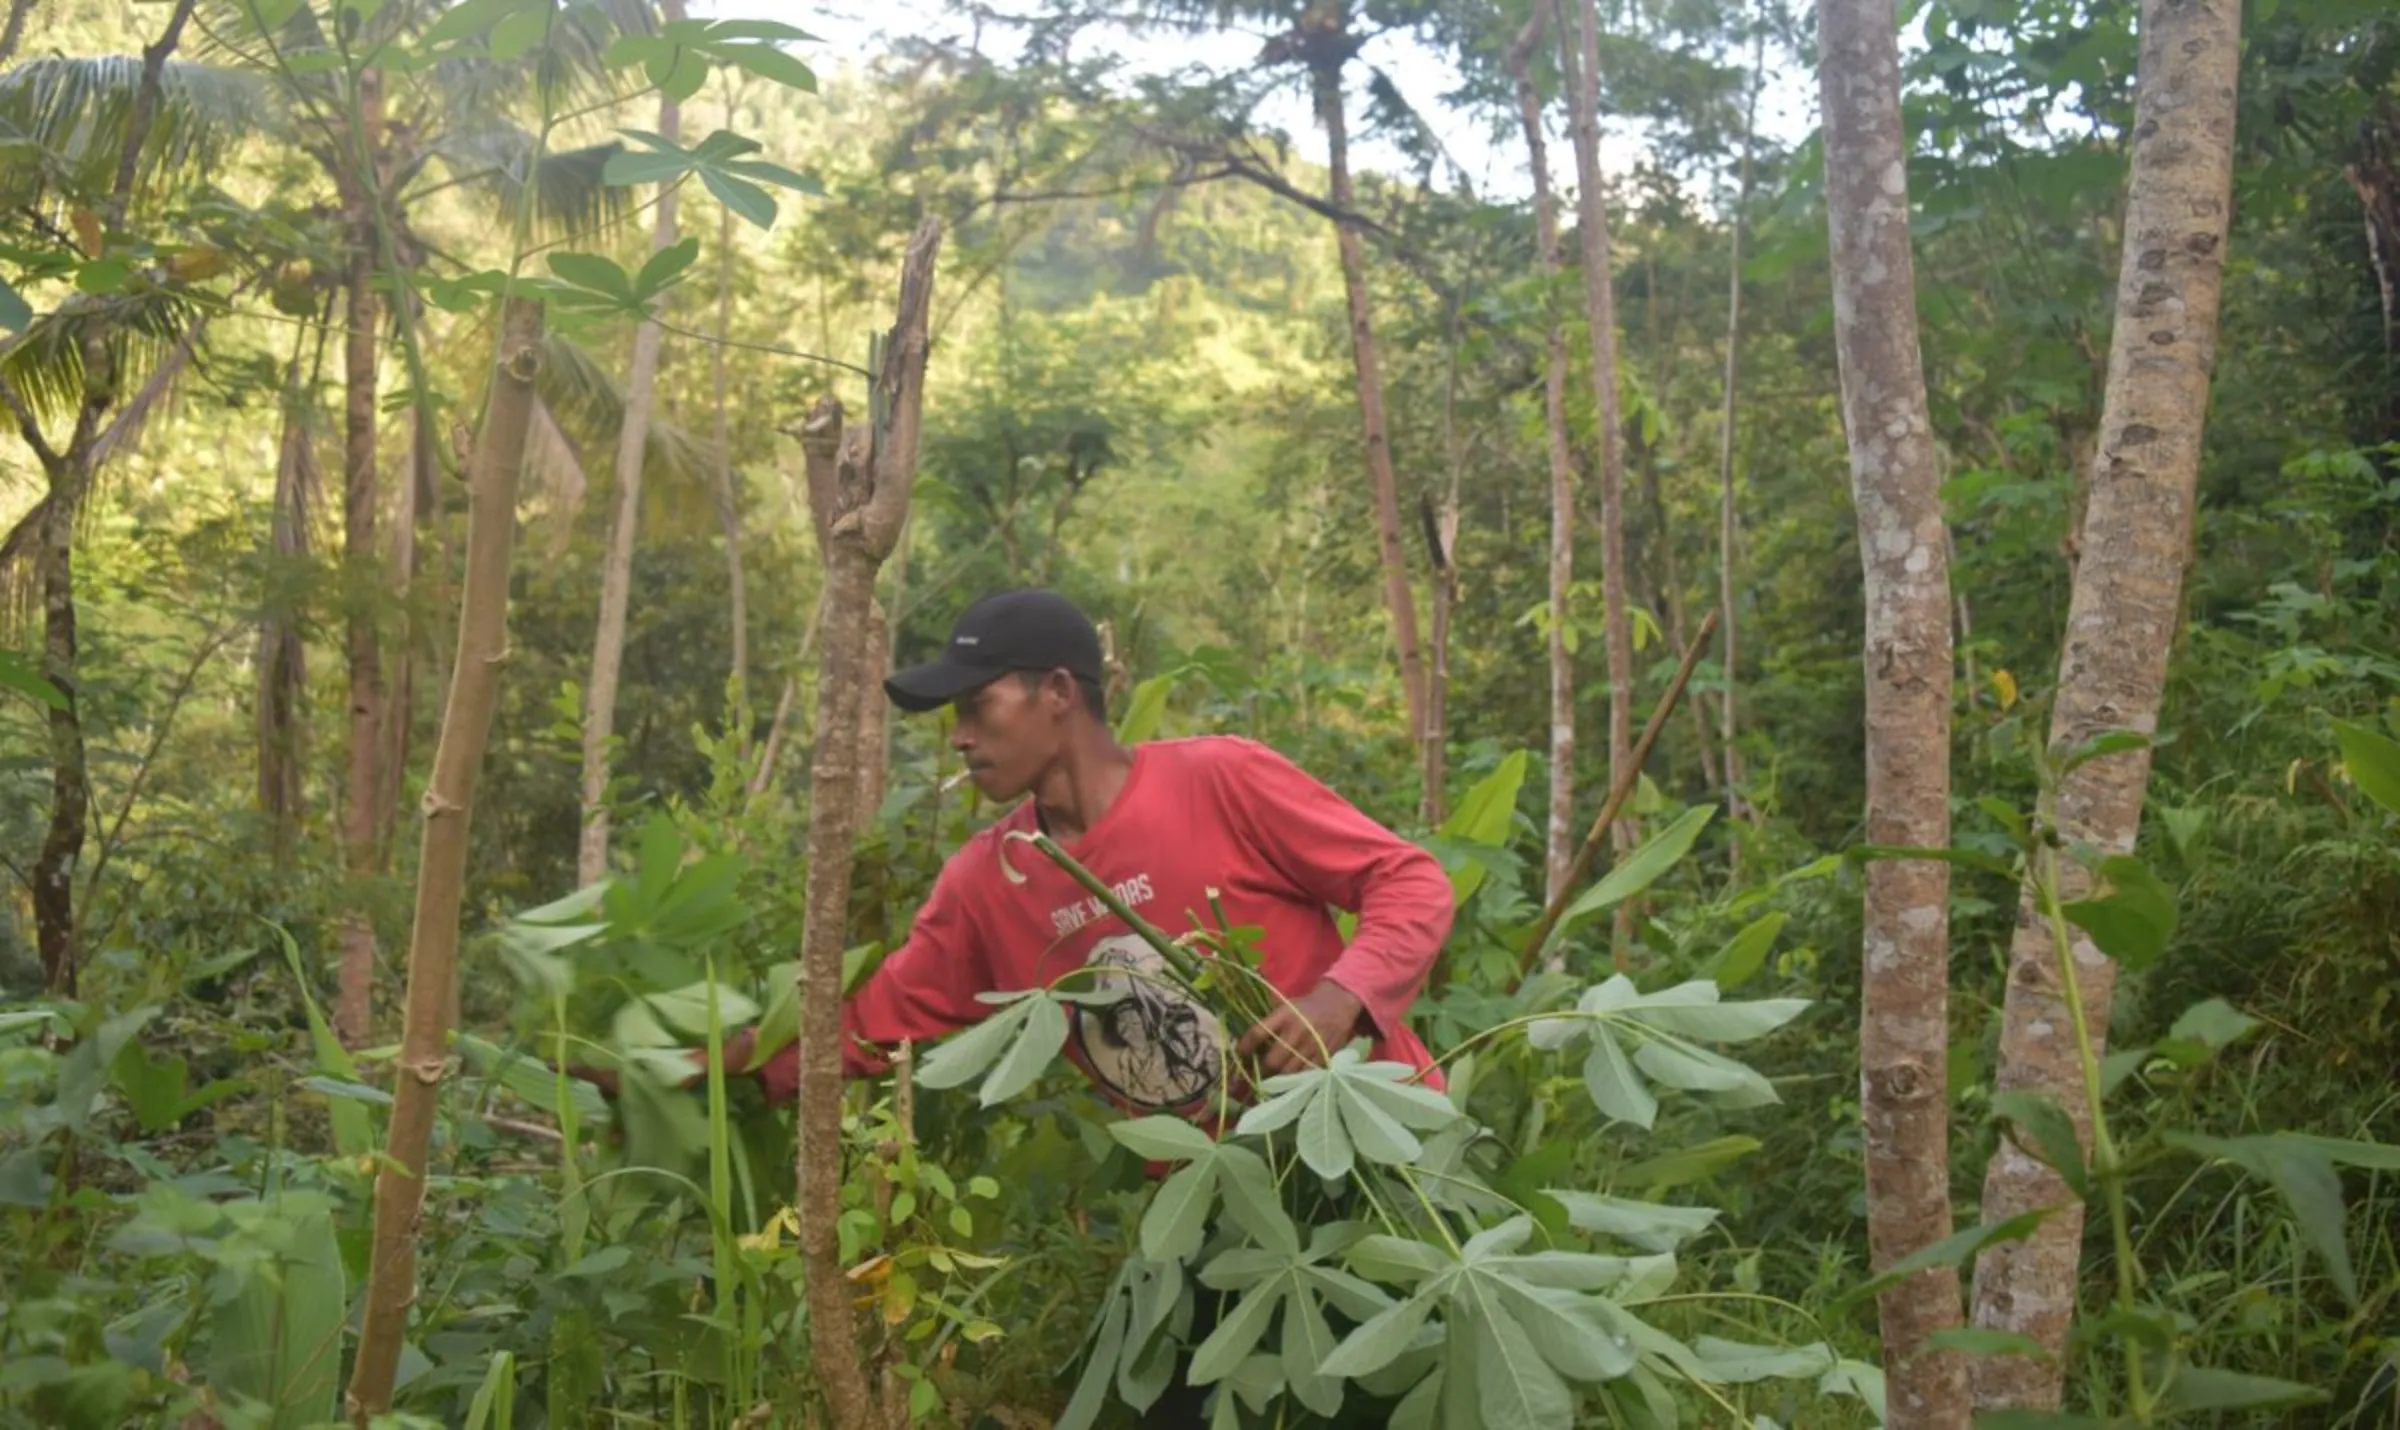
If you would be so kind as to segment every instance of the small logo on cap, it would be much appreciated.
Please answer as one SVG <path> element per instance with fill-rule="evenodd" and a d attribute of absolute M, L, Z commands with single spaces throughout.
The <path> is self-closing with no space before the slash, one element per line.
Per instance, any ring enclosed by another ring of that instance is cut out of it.
<path fill-rule="evenodd" d="M 980 637 L 971 635 L 959 635 L 954 638 L 954 644 L 961 646 L 975 646 L 980 644 Z"/>

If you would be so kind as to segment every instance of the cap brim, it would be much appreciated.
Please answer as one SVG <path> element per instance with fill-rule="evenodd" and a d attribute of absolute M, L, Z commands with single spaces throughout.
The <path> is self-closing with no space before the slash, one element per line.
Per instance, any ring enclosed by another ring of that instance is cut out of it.
<path fill-rule="evenodd" d="M 904 669 L 889 676 L 884 683 L 887 695 L 894 705 L 907 712 L 920 713 L 932 711 L 991 682 L 1000 672 L 967 665 L 944 658 Z"/>

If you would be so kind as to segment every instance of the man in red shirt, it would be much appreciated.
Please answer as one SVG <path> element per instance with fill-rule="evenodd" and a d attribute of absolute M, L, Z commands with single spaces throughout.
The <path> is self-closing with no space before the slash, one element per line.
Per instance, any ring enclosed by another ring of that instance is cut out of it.
<path fill-rule="evenodd" d="M 1405 1019 L 1452 925 L 1452 886 L 1438 862 L 1257 741 L 1224 735 L 1120 745 L 1104 718 L 1102 646 L 1090 621 L 1062 596 L 1029 589 L 985 597 L 961 615 L 940 657 L 890 676 L 886 694 L 906 712 L 957 709 L 952 745 L 987 799 L 1022 802 L 948 859 L 906 939 L 844 1004 L 845 1066 L 855 1077 L 884 1069 L 880 1048 L 937 1038 L 993 1011 L 977 994 L 1041 986 L 1086 963 L 1138 972 L 1110 980 L 1129 993 L 1111 1005 L 1074 1008 L 1066 1051 L 1107 1099 L 1130 1114 L 1173 1113 L 1200 1121 L 1227 1070 L 1219 1020 L 1161 979 L 1138 977 L 1159 955 L 1060 868 L 1009 831 L 1043 831 L 1148 921 L 1174 934 L 1207 913 L 1213 889 L 1229 923 L 1261 928 L 1262 975 L 1288 1001 L 1245 1033 L 1235 1052 L 1265 1077 L 1317 1065 L 1361 1035 L 1373 1039 L 1373 1057 L 1418 1066 L 1439 1087 L 1428 1051 Z M 755 1071 L 772 1100 L 790 1100 L 797 1082 L 797 1046 L 786 1046 Z M 750 1061 L 747 1032 L 726 1050 L 730 1066 Z M 1346 946 L 1332 909 L 1358 916 Z"/>

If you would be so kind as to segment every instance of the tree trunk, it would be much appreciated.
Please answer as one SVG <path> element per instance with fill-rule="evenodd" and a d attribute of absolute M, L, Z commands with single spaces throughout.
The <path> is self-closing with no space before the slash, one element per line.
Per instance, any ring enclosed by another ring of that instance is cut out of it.
<path fill-rule="evenodd" d="M 430 1141 L 449 1052 L 447 1016 L 454 986 L 473 800 L 506 658 L 509 574 L 515 539 L 516 497 L 534 401 L 533 383 L 540 361 L 543 313 L 537 301 L 511 300 L 505 311 L 499 358 L 470 472 L 468 549 L 452 673 L 430 780 L 425 796 L 403 1026 L 385 1160 L 376 1178 L 371 1258 L 359 1344 L 348 1393 L 348 1414 L 358 1426 L 389 1409 L 407 1317 L 416 1292 L 416 1266 Z"/>
<path fill-rule="evenodd" d="M 1578 227 L 1592 357 L 1591 371 L 1597 428 L 1605 641 L 1609 689 L 1608 734 L 1609 769 L 1612 786 L 1630 757 L 1632 699 L 1631 637 L 1626 597 L 1622 441 L 1611 249 L 1601 165 L 1598 108 L 1598 17 L 1596 0 L 1578 0 L 1580 24 L 1574 51 L 1568 51 L 1563 4 L 1560 0 L 1562 58 L 1568 81 L 1578 182 Z M 1640 841 L 1638 822 L 1629 815 L 1616 823 L 1613 838 L 1619 858 Z M 1631 907 L 1619 906 L 1615 942 L 1621 967 Z"/>
<path fill-rule="evenodd" d="M 1949 844 L 1949 725 L 1952 666 L 1945 528 L 1918 341 L 1893 0 L 1817 0 L 1836 340 L 1865 588 L 1867 842 L 1938 849 Z M 1883 860 L 1868 864 L 1864 905 L 1861 1049 L 1866 1189 L 1872 1266 L 1879 1270 L 1951 1233 L 1947 1122 L 1947 865 L 1938 860 Z M 1968 1408 L 1960 1356 L 1931 1351 L 1927 1337 L 1960 1321 L 1959 1277 L 1947 1267 L 1913 1275 L 1878 1298 L 1884 1358 L 1895 1424 L 1967 1427 Z"/>
<path fill-rule="evenodd" d="M 814 1360 L 824 1382 L 833 1424 L 865 1430 L 904 1423 L 904 1406 L 882 1404 L 859 1355 L 850 1284 L 841 1267 L 836 1219 L 842 1175 L 841 967 L 854 845 L 861 821 L 862 740 L 820 737 L 813 760 L 802 956 L 797 1198 Z M 907 510 L 919 444 L 931 284 L 941 230 L 929 219 L 912 238 L 904 264 L 896 320 L 877 381 L 886 430 L 855 435 L 843 446 L 825 536 L 825 655 L 818 687 L 817 729 L 825 736 L 860 727 L 866 702 L 882 699 L 867 681 L 874 665 L 872 613 L 876 572 L 895 547 Z M 840 407 L 827 401 L 809 421 L 810 438 L 839 437 Z"/>
<path fill-rule="evenodd" d="M 731 645 L 730 673 L 736 693 L 739 736 L 736 750 L 746 755 L 749 748 L 751 700 L 746 589 L 741 506 L 731 457 L 728 411 L 729 385 L 726 342 L 730 334 L 734 221 L 732 209 L 720 206 L 716 339 L 711 356 L 714 399 L 715 482 L 713 496 L 724 537 L 728 577 L 728 615 Z M 733 104 L 728 98 L 726 127 L 733 128 Z"/>
<path fill-rule="evenodd" d="M 588 886 L 606 875 L 610 828 L 607 801 L 614 713 L 621 669 L 645 456 L 663 329 L 654 321 L 643 321 L 636 329 L 614 474 L 616 498 L 610 528 L 596 638 L 586 694 L 581 789 L 582 820 L 578 852 L 578 886 Z M 672 183 L 661 185 L 654 216 L 653 254 L 663 251 L 677 243 L 677 187 Z M 661 94 L 658 134 L 670 144 L 680 142 L 680 104 L 672 94 Z M 665 17 L 671 22 L 683 19 L 683 0 L 665 0 Z"/>
<path fill-rule="evenodd" d="M 273 857 L 279 868 L 288 861 L 304 803 L 305 767 L 302 748 L 306 702 L 305 642 L 288 594 L 296 570 L 308 558 L 310 514 L 317 487 L 314 446 L 315 395 L 303 381 L 300 355 L 296 345 L 287 388 L 269 542 L 271 566 L 256 659 L 257 784 L 259 808 L 270 822 Z"/>
<path fill-rule="evenodd" d="M 35 0 L 10 0 L 5 23 L 0 25 L 0 66 L 5 66 L 16 54 L 27 22 L 35 5 Z"/>
<path fill-rule="evenodd" d="M 1460 494 L 1465 463 L 1456 423 L 1460 318 L 1455 302 L 1450 307 L 1445 347 L 1445 378 L 1442 421 L 1447 472 L 1447 490 L 1438 515 L 1429 496 L 1424 500 L 1422 514 L 1432 575 L 1432 597 L 1427 727 L 1421 743 L 1421 822 L 1429 829 L 1438 827 L 1446 818 L 1447 749 L 1449 732 L 1450 642 L 1453 615 L 1459 594 L 1457 544 L 1461 521 Z"/>
<path fill-rule="evenodd" d="M 346 270 L 343 356 L 345 380 L 344 573 L 349 730 L 343 829 L 345 866 L 354 884 L 341 926 L 339 980 L 333 1023 L 343 1043 L 356 1048 L 368 1037 L 377 949 L 373 926 L 360 906 L 363 882 L 381 867 L 378 812 L 381 804 L 386 702 L 376 610 L 380 587 L 370 576 L 377 560 L 376 531 L 379 500 L 378 405 L 380 306 L 374 283 L 378 246 L 375 153 L 382 126 L 380 74 L 370 67 L 359 76 L 357 145 L 339 174 L 350 259 Z"/>
<path fill-rule="evenodd" d="M 1396 475 L 1390 447 L 1387 414 L 1361 240 L 1352 226 L 1336 223 L 1335 238 L 1343 275 L 1358 393 L 1364 451 L 1374 499 L 1380 557 L 1408 717 L 1411 747 L 1418 749 L 1428 727 L 1425 672 L 1413 596 L 1404 553 Z M 1328 137 L 1330 199 L 1337 209 L 1348 213 L 1354 206 L 1340 63 L 1335 62 L 1315 68 L 1312 77 L 1316 114 Z"/>
<path fill-rule="evenodd" d="M 1545 867 L 1545 905 L 1557 897 L 1575 854 L 1574 805 L 1576 735 L 1574 662 L 1568 646 L 1576 507 L 1567 413 L 1567 349 L 1564 327 L 1557 309 L 1557 281 L 1561 266 L 1557 208 L 1549 173 L 1541 103 L 1531 77 L 1530 61 L 1543 36 L 1545 10 L 1538 4 L 1507 54 L 1534 187 L 1538 258 L 1548 315 L 1545 357 L 1545 415 L 1550 483 L 1551 527 L 1548 567 L 1549 597 L 1548 663 L 1550 694 L 1549 788 Z"/>
<path fill-rule="evenodd" d="M 2051 721 L 2050 749 L 2062 754 L 2111 729 L 2155 732 L 2182 597 L 2229 228 L 2231 162 L 2240 43 L 2236 0 L 2145 0 L 2142 10 L 2137 107 L 2119 283 L 2104 408 Z M 2004 1138 L 1986 1173 L 1982 1213 L 1988 1223 L 2043 1206 L 2064 1205 L 2027 1240 L 1986 1251 L 1975 1268 L 1975 1325 L 2027 1335 L 2057 1357 L 2073 1315 L 2084 1210 L 2051 1170 Z M 2058 953 L 2027 891 L 2011 945 L 1997 1088 L 2046 1094 L 2067 1112 L 2087 1150 L 2092 1136 Z M 2062 776 L 2048 821 L 2065 843 L 2123 855 L 2135 844 L 2150 763 L 2147 748 L 2095 758 Z M 2059 1365 L 2020 1357 L 1979 1358 L 1972 1373 L 1978 1406 L 2048 1408 L 2060 1400 Z M 2071 950 L 2095 1059 L 2104 1054 L 2115 966 L 2080 935 Z M 2074 861 L 2061 860 L 2059 898 L 2087 893 L 2090 879 Z"/>
<path fill-rule="evenodd" d="M 81 959 L 74 880 L 87 834 L 91 790 L 79 701 L 78 630 L 73 567 L 73 535 L 109 440 L 101 421 L 117 401 L 119 379 L 107 324 L 91 323 L 82 332 L 83 392 L 65 451 L 49 446 L 31 409 L 0 379 L 10 409 L 45 473 L 46 493 L 36 556 L 43 606 L 42 676 L 63 698 L 47 715 L 52 775 L 52 810 L 31 878 L 37 943 L 47 993 L 74 997 Z M 133 191 L 141 150 L 157 110 L 163 69 L 195 7 L 196 0 L 177 0 L 157 40 L 144 49 L 142 70 L 103 214 L 102 233 L 113 238 L 121 231 Z"/>
<path fill-rule="evenodd" d="M 1740 819 L 1748 812 L 1742 791 L 1742 772 L 1738 744 L 1738 628 L 1736 602 L 1738 559 L 1738 495 L 1736 481 L 1737 429 L 1744 286 L 1743 269 L 1747 211 L 1753 187 L 1757 100 L 1762 83 L 1766 27 L 1763 17 L 1754 17 L 1753 54 L 1736 199 L 1730 225 L 1728 304 L 1719 462 L 1720 511 L 1719 538 L 1719 609 L 1723 635 L 1721 733 L 1722 764 L 1728 816 Z M 1728 845 L 1733 876 L 1738 882 L 1740 842 L 1737 838 Z"/>

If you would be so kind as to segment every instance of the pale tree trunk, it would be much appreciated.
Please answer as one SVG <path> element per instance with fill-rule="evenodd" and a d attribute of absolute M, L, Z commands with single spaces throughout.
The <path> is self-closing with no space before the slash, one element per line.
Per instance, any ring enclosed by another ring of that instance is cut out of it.
<path fill-rule="evenodd" d="M 730 333 L 734 223 L 733 210 L 721 206 L 718 246 L 716 341 L 711 354 L 714 403 L 715 480 L 713 494 L 725 543 L 731 647 L 730 674 L 737 694 L 738 730 L 737 751 L 746 754 L 749 748 L 751 699 L 748 647 L 747 590 L 740 501 L 731 455 L 728 414 L 729 386 L 726 343 Z M 733 129 L 733 101 L 728 94 L 726 128 Z"/>
<path fill-rule="evenodd" d="M 1611 785 L 1621 776 L 1630 757 L 1632 688 L 1630 627 L 1626 600 L 1622 442 L 1610 239 L 1600 158 L 1598 103 L 1598 17 L 1596 0 L 1577 0 L 1580 24 L 1571 50 L 1560 0 L 1561 47 L 1568 84 L 1578 182 L 1578 228 L 1592 358 L 1591 369 L 1597 432 L 1605 655 L 1609 685 L 1608 750 Z M 1624 966 L 1633 910 L 1629 902 L 1616 909 L 1613 940 L 1619 969 Z M 1614 824 L 1612 838 L 1620 859 L 1640 841 L 1639 822 L 1629 814 Z"/>
<path fill-rule="evenodd" d="M 273 857 L 279 867 L 288 859 L 305 798 L 302 750 L 305 712 L 305 643 L 288 593 L 296 570 L 308 558 L 311 513 L 318 486 L 314 446 L 315 394 L 302 380 L 302 363 L 296 346 L 284 399 L 283 424 L 269 538 L 271 569 L 256 657 L 256 758 L 259 808 L 270 822 Z"/>
<path fill-rule="evenodd" d="M 1335 223 L 1335 238 L 1343 276 L 1362 427 L 1362 440 L 1373 496 L 1386 598 L 1406 704 L 1411 746 L 1418 749 L 1428 727 L 1427 686 L 1412 589 L 1404 553 L 1396 474 L 1391 452 L 1385 396 L 1360 237 L 1348 223 Z M 1354 209 L 1353 185 L 1348 163 L 1346 118 L 1340 62 L 1334 61 L 1311 71 L 1316 115 L 1328 138 L 1330 200 L 1336 209 L 1347 214 Z"/>
<path fill-rule="evenodd" d="M 1545 12 L 1538 4 L 1507 54 L 1534 186 L 1538 258 L 1548 316 L 1545 357 L 1545 416 L 1550 483 L 1551 533 L 1548 568 L 1549 602 L 1548 660 L 1551 712 L 1549 751 L 1550 774 L 1545 861 L 1545 904 L 1557 898 L 1575 854 L 1574 807 L 1576 734 L 1574 664 L 1568 643 L 1576 507 L 1567 413 L 1567 344 L 1557 302 L 1557 281 L 1561 267 L 1557 203 L 1551 185 L 1541 103 L 1530 74 L 1530 58 L 1542 41 Z"/>
<path fill-rule="evenodd" d="M 537 301 L 511 300 L 504 314 L 497 366 L 469 474 L 469 531 L 455 655 L 431 776 L 425 796 L 402 1031 L 384 1160 L 376 1177 L 370 1266 L 359 1344 L 348 1389 L 347 1413 L 359 1425 L 389 1410 L 408 1312 L 415 1299 L 417 1246 L 421 1237 L 428 1152 L 446 1067 L 473 799 L 506 661 L 509 572 L 515 542 L 516 498 L 534 402 L 533 382 L 540 363 L 542 311 Z"/>
<path fill-rule="evenodd" d="M 16 55 L 26 25 L 34 8 L 35 0 L 10 0 L 5 22 L 0 22 L 0 66 L 4 66 Z"/>
<path fill-rule="evenodd" d="M 1719 609 L 1723 638 L 1721 732 L 1722 764 L 1728 814 L 1739 819 L 1749 811 L 1742 790 L 1742 772 L 1738 744 L 1738 644 L 1737 597 L 1738 550 L 1737 431 L 1744 286 L 1743 273 L 1747 212 L 1753 186 L 1757 99 L 1763 82 L 1765 21 L 1754 16 L 1754 43 L 1736 197 L 1730 225 L 1728 307 L 1719 462 Z M 1740 840 L 1728 845 L 1733 878 L 1739 879 Z"/>
<path fill-rule="evenodd" d="M 591 885 L 606 874 L 610 829 L 607 800 L 614 713 L 621 671 L 645 456 L 663 329 L 654 321 L 642 321 L 636 329 L 614 474 L 616 495 L 605 562 L 597 633 L 586 692 L 581 788 L 581 822 L 577 875 L 579 887 Z M 677 186 L 665 183 L 660 189 L 654 216 L 653 254 L 677 243 Z M 661 93 L 658 134 L 671 144 L 680 141 L 680 105 L 673 95 Z M 670 22 L 683 19 L 683 0 L 666 0 L 665 15 Z"/>
<path fill-rule="evenodd" d="M 832 737 L 861 727 L 868 704 L 884 697 L 869 681 L 875 663 L 873 614 L 875 574 L 896 546 L 907 512 L 920 437 L 931 286 L 941 230 L 929 219 L 910 241 L 902 273 L 898 314 L 877 380 L 885 430 L 861 432 L 839 446 L 841 467 L 825 525 L 825 654 L 817 691 L 817 746 L 813 761 L 802 956 L 797 1199 L 814 1360 L 825 1387 L 833 1424 L 867 1430 L 905 1423 L 905 1407 L 879 1397 L 859 1353 L 850 1284 L 840 1263 L 837 1219 L 842 1178 L 841 966 L 855 841 L 860 827 L 864 740 Z M 840 410 L 828 400 L 810 419 L 809 434 L 840 440 Z"/>
<path fill-rule="evenodd" d="M 2050 749 L 2065 753 L 2110 730 L 2156 731 L 2188 555 L 2230 220 L 2230 181 L 2240 43 L 2238 0 L 2146 0 L 2142 7 L 2137 106 L 2118 292 L 2102 420 L 2051 720 Z M 2004 1138 L 1986 1173 L 1982 1216 L 1991 1223 L 2040 1207 L 2064 1206 L 2027 1239 L 1984 1252 L 1976 1266 L 1974 1323 L 2028 1336 L 2058 1358 L 2073 1317 L 2084 1209 L 2050 1169 Z M 2044 1093 L 2067 1112 L 2087 1150 L 2091 1132 L 2072 1020 L 2065 1006 L 2059 956 L 2027 890 L 2012 943 L 2001 1034 L 1998 1090 Z M 2047 822 L 2067 845 L 2127 854 L 2135 844 L 2150 763 L 2146 747 L 2094 758 L 2063 775 Z M 1979 1407 L 2054 1408 L 2061 1394 L 2060 1362 L 1987 1356 L 1974 1365 L 1974 1390 Z M 2080 934 L 2071 949 L 2095 1058 L 2103 1055 L 2116 967 Z M 2060 860 L 2060 899 L 2082 897 L 2090 878 L 2074 860 Z"/>
<path fill-rule="evenodd" d="M 1939 849 L 1949 843 L 1951 636 L 1944 518 L 1918 340 L 1893 0 L 1817 0 L 1836 340 L 1865 592 L 1867 843 Z M 1871 1262 L 1878 1271 L 1951 1233 L 1947 1111 L 1947 865 L 1934 859 L 1882 859 L 1867 865 L 1863 917 L 1861 1095 Z M 1911 1426 L 1967 1427 L 1968 1409 L 1961 1357 L 1928 1348 L 1927 1337 L 1960 1322 L 1960 1285 L 1954 1269 L 1922 1271 L 1881 1294 L 1878 1307 L 1893 1422 Z"/>
<path fill-rule="evenodd" d="M 379 588 L 370 576 L 376 560 L 379 482 L 377 441 L 380 303 L 373 283 L 378 242 L 375 156 L 382 125 L 380 73 L 370 67 L 359 75 L 355 151 L 339 165 L 349 262 L 346 274 L 343 348 L 345 395 L 343 599 L 345 604 L 349 734 L 343 813 L 344 864 L 354 884 L 340 928 L 338 989 L 332 1022 L 345 1045 L 357 1047 L 368 1037 L 377 951 L 374 928 L 362 908 L 363 882 L 380 868 L 379 813 L 382 801 L 386 696 L 376 610 Z"/>
<path fill-rule="evenodd" d="M 43 611 L 42 676 L 64 699 L 46 715 L 53 788 L 50 816 L 31 879 L 37 943 L 47 993 L 70 998 L 76 994 L 81 955 L 74 882 L 88 833 L 90 794 L 88 763 L 79 699 L 79 637 L 74 582 L 72 539 L 115 429 L 101 424 L 118 399 L 122 374 L 117 369 L 109 325 L 96 321 L 86 324 L 80 342 L 84 386 L 68 442 L 63 451 L 47 442 L 32 408 L 2 379 L 0 393 L 44 472 L 47 490 L 38 518 L 36 561 Z M 164 68 L 195 8 L 196 0 L 177 0 L 157 40 L 144 49 L 142 71 L 102 215 L 103 235 L 120 237 L 138 171 L 140 152 L 156 113 Z"/>
<path fill-rule="evenodd" d="M 1445 347 L 1445 378 L 1442 422 L 1447 470 L 1447 490 L 1438 514 L 1429 495 L 1424 499 L 1421 512 L 1432 575 L 1427 727 L 1421 742 L 1421 822 L 1428 828 L 1438 827 L 1446 817 L 1447 750 L 1449 734 L 1450 646 L 1452 619 L 1459 593 L 1457 544 L 1461 521 L 1461 491 L 1464 463 L 1456 416 L 1459 369 L 1459 314 L 1455 302 L 1450 309 Z"/>

